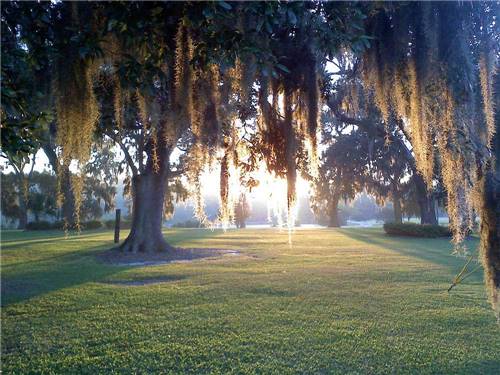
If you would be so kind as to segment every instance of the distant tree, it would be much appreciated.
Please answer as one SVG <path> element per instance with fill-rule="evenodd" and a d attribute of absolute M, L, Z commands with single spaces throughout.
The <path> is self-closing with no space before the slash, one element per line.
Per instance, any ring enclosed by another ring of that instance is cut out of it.
<path fill-rule="evenodd" d="M 35 221 L 39 221 L 40 215 L 56 216 L 58 213 L 56 202 L 56 177 L 52 174 L 45 172 L 39 172 L 33 171 L 30 177 L 22 179 L 15 172 L 1 175 L 2 189 L 2 214 L 8 218 L 19 221 L 19 228 L 24 229 L 28 220 L 28 216 L 30 212 L 34 215 Z"/>
<path fill-rule="evenodd" d="M 13 221 L 20 220 L 21 216 L 21 211 L 19 203 L 19 193 L 17 187 L 17 177 L 13 173 L 7 174 L 2 173 L 0 177 L 1 187 L 1 210 L 2 216 Z"/>
<path fill-rule="evenodd" d="M 365 179 L 365 186 L 366 190 L 372 193 L 381 201 L 388 199 L 392 200 L 394 212 L 394 222 L 401 223 L 403 216 L 402 208 L 405 191 L 412 173 L 410 165 L 406 157 L 405 150 L 400 147 L 402 140 L 386 142 L 380 138 L 375 138 L 369 146 L 369 152 L 371 152 L 368 169 L 368 173 L 369 177 Z M 392 138 L 397 138 L 400 136 L 396 133 Z"/>
<path fill-rule="evenodd" d="M 31 155 L 25 152 L 14 151 L 8 148 L 2 150 L 1 156 L 7 159 L 7 165 L 13 169 L 13 179 L 6 181 L 14 184 L 15 188 L 10 192 L 15 191 L 17 196 L 16 198 L 17 206 L 17 219 L 19 220 L 18 227 L 20 229 L 24 229 L 28 221 L 28 195 L 30 187 L 32 183 L 32 178 L 34 170 L 36 157 L 36 152 Z"/>
<path fill-rule="evenodd" d="M 103 214 L 112 210 L 115 206 L 116 186 L 118 182 L 118 175 L 122 170 L 122 166 L 113 148 L 113 142 L 108 142 L 104 141 L 93 145 L 90 159 L 83 169 L 84 177 L 82 188 L 82 199 L 79 216 L 85 220 L 96 219 L 100 218 Z"/>
<path fill-rule="evenodd" d="M 340 225 L 338 210 L 339 203 L 341 199 L 348 200 L 354 199 L 355 195 L 363 189 L 367 175 L 368 162 L 366 149 L 361 134 L 357 132 L 349 134 L 342 134 L 337 137 L 333 143 L 322 155 L 319 176 L 314 186 L 314 190 L 311 200 L 311 206 L 316 215 L 326 215 L 329 219 L 329 227 L 339 227 Z"/>
<path fill-rule="evenodd" d="M 311 201 L 313 209 L 319 214 L 326 214 L 330 219 L 329 226 L 340 226 L 338 214 L 338 205 L 340 200 L 353 200 L 356 194 L 364 190 L 377 197 L 379 202 L 389 199 L 393 200 L 394 214 L 394 221 L 402 222 L 402 202 L 405 185 L 404 180 L 411 176 L 411 171 L 398 142 L 386 142 L 383 138 L 373 137 L 361 130 L 355 129 L 349 133 L 329 134 L 331 144 L 324 153 L 322 157 L 319 177 L 316 182 L 313 196 Z M 397 133 L 392 136 L 397 137 Z"/>
<path fill-rule="evenodd" d="M 417 200 L 417 196 L 416 189 L 414 181 L 415 176 L 412 176 L 406 185 L 403 191 L 402 204 L 402 212 L 404 217 L 409 221 L 413 217 L 420 217 L 420 207 Z"/>
<path fill-rule="evenodd" d="M 33 176 L 31 180 L 31 185 L 28 192 L 28 209 L 34 216 L 37 223 L 40 219 L 40 215 L 43 215 L 55 217 L 59 215 L 57 204 L 56 194 L 57 192 L 57 179 L 55 175 L 44 171 L 45 172 L 34 172 Z"/>
<path fill-rule="evenodd" d="M 435 192 L 432 186 L 428 186 L 418 169 L 414 152 L 410 146 L 410 138 L 402 122 L 397 120 L 393 117 L 384 118 L 378 108 L 373 101 L 371 93 L 364 91 L 360 66 L 362 62 L 354 56 L 348 55 L 337 59 L 336 64 L 338 71 L 336 80 L 328 85 L 325 93 L 327 106 L 330 110 L 323 114 L 324 127 L 323 132 L 326 140 L 331 139 L 337 133 L 352 127 L 366 134 L 373 142 L 391 145 L 391 149 L 398 154 L 397 163 L 406 164 L 410 174 L 413 176 L 412 181 L 415 198 L 419 207 L 418 211 L 422 224 L 436 224 L 437 220 L 435 212 Z M 399 211 L 397 201 L 394 210 Z M 387 193 L 381 193 L 382 197 L 387 197 Z M 390 176 L 382 175 L 385 179 Z M 395 219 L 399 222 L 399 215 Z"/>
<path fill-rule="evenodd" d="M 237 228 L 246 228 L 246 220 L 250 217 L 251 211 L 250 206 L 247 199 L 246 194 L 241 193 L 238 200 L 235 205 L 234 212 L 234 218 L 235 224 Z"/>

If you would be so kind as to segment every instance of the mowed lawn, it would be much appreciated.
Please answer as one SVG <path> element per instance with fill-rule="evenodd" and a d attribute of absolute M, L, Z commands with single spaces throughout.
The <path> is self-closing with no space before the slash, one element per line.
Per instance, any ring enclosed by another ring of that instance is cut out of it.
<path fill-rule="evenodd" d="M 445 289 L 465 261 L 451 255 L 451 247 L 446 239 L 415 239 L 388 237 L 379 229 L 300 229 L 293 236 L 293 247 L 289 246 L 286 232 L 255 229 L 219 231 L 185 229 L 165 231 L 166 237 L 177 246 L 235 249 L 242 255 L 147 267 L 106 266 L 95 259 L 95 254 L 112 246 L 112 231 L 90 232 L 65 238 L 58 232 L 29 233 L 10 231 L 2 232 L 2 365 L 4 373 L 246 373 L 361 373 L 403 373 L 500 374 L 500 329 L 486 300 L 480 271 L 448 294 Z"/>

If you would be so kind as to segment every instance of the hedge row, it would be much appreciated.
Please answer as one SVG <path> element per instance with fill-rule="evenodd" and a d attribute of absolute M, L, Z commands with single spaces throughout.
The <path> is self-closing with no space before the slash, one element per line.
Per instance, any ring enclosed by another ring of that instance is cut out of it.
<path fill-rule="evenodd" d="M 53 222 L 43 221 L 36 222 L 29 222 L 26 227 L 26 230 L 61 230 L 65 229 L 64 221 L 57 221 Z M 102 222 L 96 220 L 93 220 L 80 223 L 81 230 L 101 229 L 103 226 Z M 74 229 L 73 227 L 68 229 Z"/>
<path fill-rule="evenodd" d="M 186 220 L 188 221 L 180 222 L 176 223 L 171 226 L 174 228 L 202 228 L 203 226 L 200 221 L 196 220 Z"/>
<path fill-rule="evenodd" d="M 120 229 L 131 229 L 131 225 L 132 225 L 131 221 L 120 220 Z M 115 221 L 114 219 L 112 220 L 108 220 L 104 222 L 105 227 L 108 229 L 114 229 L 115 227 Z"/>
<path fill-rule="evenodd" d="M 422 237 L 428 238 L 447 237 L 451 236 L 452 234 L 449 228 L 444 226 L 436 225 L 425 224 L 405 223 L 384 223 L 384 231 L 389 235 L 399 236 Z"/>
<path fill-rule="evenodd" d="M 26 230 L 64 230 L 64 222 L 62 221 L 51 222 L 45 221 L 40 221 L 36 222 L 31 222 L 26 225 Z M 104 227 L 108 229 L 114 229 L 115 224 L 115 220 L 110 220 L 103 222 L 96 220 L 89 221 L 83 222 L 80 225 L 81 229 L 84 230 L 100 229 Z M 131 229 L 131 221 L 121 221 L 120 226 L 121 229 Z"/>

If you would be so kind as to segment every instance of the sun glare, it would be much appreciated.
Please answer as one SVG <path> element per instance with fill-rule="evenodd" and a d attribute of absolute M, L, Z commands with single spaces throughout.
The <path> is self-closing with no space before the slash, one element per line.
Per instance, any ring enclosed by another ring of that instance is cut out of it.
<path fill-rule="evenodd" d="M 287 203 L 287 184 L 286 179 L 278 178 L 268 172 L 263 165 L 258 171 L 253 173 L 254 179 L 260 183 L 249 191 L 240 184 L 240 177 L 237 170 L 233 168 L 230 172 L 229 191 L 229 199 L 230 205 L 234 205 L 241 193 L 246 193 L 250 203 L 255 202 L 265 202 L 267 206 L 268 222 L 279 230 L 287 229 L 289 236 L 289 242 L 291 245 L 291 234 L 293 233 L 298 215 L 299 206 L 296 202 L 292 208 L 288 212 Z M 204 197 L 213 196 L 217 196 L 220 188 L 220 167 L 214 167 L 210 169 L 208 167 L 202 175 L 202 193 Z M 310 184 L 298 175 L 296 187 L 298 198 L 310 195 Z M 219 227 L 223 229 L 228 229 L 232 224 L 226 220 L 216 220 L 211 223 L 212 228 Z"/>

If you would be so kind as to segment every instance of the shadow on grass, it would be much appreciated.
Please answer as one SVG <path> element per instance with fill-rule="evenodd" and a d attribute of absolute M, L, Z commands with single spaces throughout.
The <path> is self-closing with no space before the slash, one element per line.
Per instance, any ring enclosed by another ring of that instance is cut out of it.
<path fill-rule="evenodd" d="M 18 264 L 13 264 L 2 273 L 2 288 L 1 303 L 2 307 L 23 301 L 65 288 L 71 287 L 89 282 L 95 282 L 127 269 L 126 267 L 112 267 L 98 264 L 89 253 L 105 248 L 101 247 L 75 251 L 60 256 L 43 259 L 39 261 L 25 262 Z"/>
<path fill-rule="evenodd" d="M 437 239 L 389 236 L 380 230 L 368 229 L 338 229 L 339 232 L 355 240 L 382 247 L 401 254 L 430 262 L 441 266 L 453 273 L 457 273 L 463 267 L 465 260 L 452 254 L 452 245 L 448 239 L 441 238 Z M 478 240 L 474 238 L 466 241 L 466 245 L 472 251 L 476 251 L 478 244 Z M 482 281 L 482 269 L 469 276 L 469 281 Z"/>
<path fill-rule="evenodd" d="M 462 368 L 457 368 L 455 373 L 458 374 L 498 374 L 500 367 L 500 360 L 483 360 L 481 361 L 464 363 Z"/>
<path fill-rule="evenodd" d="M 97 232 L 68 237 L 72 241 L 57 243 L 63 239 L 64 235 L 54 237 L 54 232 L 47 232 L 45 237 L 39 233 L 33 239 L 19 238 L 2 245 L 4 254 L 14 258 L 7 264 L 2 265 L 2 272 L 1 279 L 2 285 L 1 306 L 5 307 L 11 304 L 25 301 L 52 292 L 90 282 L 99 282 L 113 275 L 132 268 L 127 266 L 113 266 L 104 264 L 96 260 L 94 256 L 98 253 L 108 249 L 114 245 L 106 238 L 95 238 L 107 232 L 99 231 Z M 164 233 L 167 241 L 175 246 L 185 241 L 200 240 L 220 234 L 209 230 L 193 230 L 191 231 L 171 231 Z M 22 255 L 23 250 L 35 251 L 39 249 L 40 253 L 36 255 L 39 259 L 14 261 L 17 254 Z M 67 246 L 71 248 L 56 249 L 62 247 Z M 73 246 L 80 247 L 74 251 Z M 99 246 L 93 246 L 96 242 Z M 56 251 L 61 253 L 54 255 Z"/>
<path fill-rule="evenodd" d="M 81 239 L 93 237 L 97 235 L 110 234 L 110 238 L 111 238 L 113 231 L 101 229 L 99 230 L 86 231 L 79 233 L 73 231 L 66 233 L 63 231 L 58 230 L 44 231 L 22 231 L 20 230 L 13 234 L 2 232 L 2 237 L 1 242 L 3 247 L 6 246 L 10 247 L 13 246 L 24 245 L 38 243 L 44 243 L 54 241 L 60 239 Z"/>

